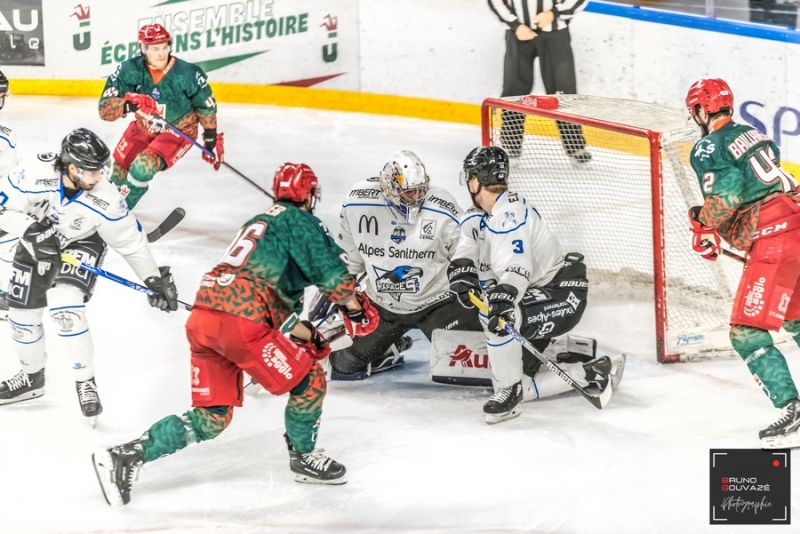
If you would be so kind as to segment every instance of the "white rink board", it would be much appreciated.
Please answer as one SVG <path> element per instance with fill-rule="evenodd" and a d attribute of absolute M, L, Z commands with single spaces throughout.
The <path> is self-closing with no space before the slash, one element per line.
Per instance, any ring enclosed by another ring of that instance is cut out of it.
<path fill-rule="evenodd" d="M 220 438 L 147 465 L 134 486 L 132 505 L 113 511 L 104 502 L 91 467 L 90 454 L 96 448 L 135 438 L 162 416 L 184 413 L 190 404 L 189 359 L 182 312 L 166 315 L 151 309 L 140 294 L 102 279 L 87 310 L 96 345 L 97 383 L 106 408 L 93 431 L 79 413 L 69 361 L 49 360 L 46 396 L 32 402 L 0 407 L 1 532 L 30 534 L 106 532 L 193 533 L 517 532 L 582 534 L 719 533 L 708 525 L 708 449 L 757 447 L 757 431 L 778 417 L 739 360 L 661 366 L 655 362 L 652 303 L 635 301 L 591 302 L 577 333 L 594 335 L 606 348 L 629 354 L 623 383 L 607 408 L 599 412 L 575 394 L 524 405 L 521 417 L 492 427 L 485 425 L 481 408 L 488 391 L 436 385 L 428 381 L 428 346 L 419 332 L 405 368 L 361 383 L 331 383 L 325 404 L 319 444 L 348 468 L 349 483 L 341 487 L 316 487 L 294 483 L 282 435 L 285 398 L 248 397 Z M 456 180 L 461 160 L 479 141 L 478 127 L 353 114 L 222 104 L 219 128 L 226 133 L 227 157 L 232 164 L 264 185 L 271 170 L 284 161 L 306 161 L 321 178 L 324 190 L 320 216 L 329 226 L 337 223 L 339 203 L 353 183 L 376 173 L 395 149 L 413 149 L 427 165 L 434 182 L 456 193 L 463 206 L 469 199 Z M 171 170 L 157 176 L 136 212 L 148 229 L 178 204 L 187 210 L 186 220 L 153 248 L 159 263 L 172 265 L 181 295 L 189 301 L 203 271 L 218 260 L 241 223 L 270 204 L 250 186 L 224 169 L 216 173 L 193 150 Z M 124 122 L 102 123 L 96 116 L 96 100 L 17 96 L 8 102 L 7 113 L 19 128 L 19 145 L 25 154 L 56 149 L 63 134 L 78 125 L 93 128 L 112 144 L 124 129 Z M 0 376 L 8 377 L 17 371 L 7 324 L 0 322 Z M 127 277 L 134 276 L 117 254 L 109 253 L 106 269 Z M 788 353 L 791 369 L 800 378 L 800 350 Z M 800 511 L 800 488 L 795 477 L 792 506 L 795 517 Z M 750 527 L 748 533 L 774 533 L 774 527 Z"/>

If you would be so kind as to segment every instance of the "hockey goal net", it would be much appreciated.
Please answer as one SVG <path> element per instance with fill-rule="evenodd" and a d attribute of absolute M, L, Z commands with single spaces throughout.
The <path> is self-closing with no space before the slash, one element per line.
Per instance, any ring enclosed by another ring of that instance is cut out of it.
<path fill-rule="evenodd" d="M 660 363 L 729 356 L 733 354 L 728 338 L 728 319 L 742 267 L 738 262 L 720 258 L 715 263 L 701 259 L 692 252 L 687 210 L 703 201 L 698 183 L 688 158 L 700 132 L 682 110 L 634 101 L 580 95 L 532 96 L 484 100 L 482 112 L 483 144 L 503 146 L 511 158 L 510 187 L 532 201 L 562 243 L 565 252 L 574 251 L 584 254 L 589 271 L 591 301 L 597 299 L 654 299 L 657 358 Z"/>

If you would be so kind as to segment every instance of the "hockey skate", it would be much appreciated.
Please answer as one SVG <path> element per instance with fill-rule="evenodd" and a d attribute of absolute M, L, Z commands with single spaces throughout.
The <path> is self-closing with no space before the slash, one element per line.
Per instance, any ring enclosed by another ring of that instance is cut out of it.
<path fill-rule="evenodd" d="M 585 379 L 589 384 L 597 387 L 600 391 L 604 391 L 610 381 L 610 375 L 612 368 L 612 364 L 611 359 L 607 356 L 602 356 L 602 357 L 594 359 L 582 365 L 585 371 Z"/>
<path fill-rule="evenodd" d="M 144 457 L 137 442 L 132 442 L 111 447 L 92 455 L 92 459 L 97 477 L 106 502 L 113 507 L 128 504 L 130 500 L 130 493 L 133 481 L 137 479 L 139 469 L 144 462 Z"/>
<path fill-rule="evenodd" d="M 584 148 L 580 149 L 574 150 L 567 150 L 567 154 L 576 162 L 582 164 L 589 163 L 592 159 L 592 154 Z"/>
<path fill-rule="evenodd" d="M 102 413 L 103 409 L 99 396 L 97 392 L 97 388 L 94 377 L 88 380 L 76 382 L 76 389 L 83 415 L 88 418 L 94 428 L 96 425 L 97 417 Z"/>
<path fill-rule="evenodd" d="M 762 449 L 787 449 L 796 447 L 800 447 L 800 399 L 793 399 L 783 408 L 782 415 L 780 419 L 759 432 L 759 436 Z"/>
<path fill-rule="evenodd" d="M 485 419 L 487 424 L 495 424 L 521 415 L 521 404 L 523 396 L 522 382 L 518 382 L 509 387 L 498 389 L 495 393 L 484 405 L 483 410 L 487 414 Z"/>
<path fill-rule="evenodd" d="M 13 377 L 0 383 L 0 405 L 15 403 L 40 397 L 44 394 L 45 376 L 45 370 L 43 369 L 34 373 L 28 374 L 23 370 Z"/>
<path fill-rule="evenodd" d="M 324 449 L 316 449 L 309 453 L 301 453 L 294 448 L 287 434 L 283 434 L 289 450 L 290 458 L 290 468 L 295 474 L 295 481 L 302 483 L 317 484 L 338 485 L 345 484 L 347 481 L 344 477 L 346 473 L 346 467 L 323 454 Z"/>
<path fill-rule="evenodd" d="M 413 345 L 413 339 L 408 336 L 403 336 L 386 350 L 384 354 L 377 360 L 369 363 L 366 369 L 352 373 L 342 373 L 331 367 L 329 376 L 330 380 L 346 381 L 352 381 L 363 380 L 375 374 L 399 367 L 405 363 L 402 353 L 410 349 Z"/>
<path fill-rule="evenodd" d="M 8 301 L 7 293 L 0 290 L 0 320 L 7 320 L 9 308 Z"/>

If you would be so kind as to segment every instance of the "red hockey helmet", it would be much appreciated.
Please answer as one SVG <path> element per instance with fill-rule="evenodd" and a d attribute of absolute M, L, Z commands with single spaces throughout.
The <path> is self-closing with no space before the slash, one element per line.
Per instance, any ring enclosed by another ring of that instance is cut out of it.
<path fill-rule="evenodd" d="M 733 94 L 727 83 L 721 79 L 703 79 L 694 83 L 690 88 L 686 97 L 686 105 L 693 117 L 695 117 L 697 112 L 697 106 L 699 106 L 708 114 L 712 114 L 726 108 L 733 111 Z"/>
<path fill-rule="evenodd" d="M 277 170 L 274 177 L 273 188 L 273 194 L 276 201 L 283 200 L 292 202 L 303 203 L 312 198 L 311 211 L 315 207 L 316 203 L 321 197 L 318 179 L 309 166 L 305 164 L 284 163 Z"/>
<path fill-rule="evenodd" d="M 171 34 L 161 25 L 156 23 L 142 26 L 138 34 L 138 39 L 141 52 L 144 53 L 147 46 L 156 44 L 167 43 L 171 44 Z"/>

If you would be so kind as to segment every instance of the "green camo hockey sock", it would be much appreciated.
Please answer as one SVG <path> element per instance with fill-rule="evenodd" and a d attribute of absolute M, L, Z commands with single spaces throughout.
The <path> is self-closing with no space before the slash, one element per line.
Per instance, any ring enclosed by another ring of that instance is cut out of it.
<path fill-rule="evenodd" d="M 129 174 L 119 188 L 120 192 L 125 196 L 127 206 L 130 210 L 139 202 L 146 192 L 149 187 L 149 183 L 163 166 L 163 162 L 160 156 L 152 152 L 145 150 L 136 157 L 131 166 Z"/>
<path fill-rule="evenodd" d="M 315 363 L 311 370 L 304 380 L 290 392 L 290 397 L 285 412 L 285 424 L 288 437 L 296 450 L 302 453 L 308 453 L 314 450 L 317 437 L 317 432 L 322 411 L 322 402 L 326 393 L 326 381 L 324 372 L 319 363 Z"/>
<path fill-rule="evenodd" d="M 798 397 L 798 391 L 790 374 L 786 360 L 782 353 L 774 347 L 772 337 L 768 331 L 747 326 L 735 325 L 731 328 L 730 338 L 733 347 L 744 360 L 757 383 L 768 397 L 776 408 L 783 408 L 789 401 Z"/>
<path fill-rule="evenodd" d="M 140 440 L 145 462 L 149 462 L 174 453 L 191 444 L 212 439 L 218 436 L 230 423 L 234 408 L 227 406 L 216 406 L 207 408 L 194 408 L 181 416 L 171 415 L 164 418 L 153 424 Z"/>
<path fill-rule="evenodd" d="M 792 321 L 785 321 L 783 324 L 783 329 L 792 334 L 795 342 L 800 347 L 800 320 L 794 320 Z"/>

